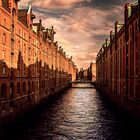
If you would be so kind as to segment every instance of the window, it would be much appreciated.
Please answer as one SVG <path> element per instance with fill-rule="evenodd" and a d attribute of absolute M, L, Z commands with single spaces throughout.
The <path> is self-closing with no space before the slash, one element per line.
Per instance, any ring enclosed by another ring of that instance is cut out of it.
<path fill-rule="evenodd" d="M 5 51 L 3 49 L 2 54 L 2 58 L 4 61 L 5 57 Z"/>
<path fill-rule="evenodd" d="M 4 99 L 6 96 L 6 92 L 7 88 L 5 84 L 4 83 L 1 87 L 1 99 Z"/>
<path fill-rule="evenodd" d="M 3 4 L 5 8 L 6 5 L 7 8 L 5 9 L 9 8 L 9 0 L 2 0 L 2 6 Z"/>
<path fill-rule="evenodd" d="M 20 95 L 20 83 L 18 83 L 17 86 L 17 94 Z"/>
<path fill-rule="evenodd" d="M 15 78 L 14 77 L 14 70 L 15 69 L 11 68 L 11 79 Z"/>
<path fill-rule="evenodd" d="M 12 22 L 14 23 L 16 11 L 14 7 L 12 10 Z"/>
<path fill-rule="evenodd" d="M 10 86 L 10 99 L 13 99 L 14 97 L 14 85 L 12 83 Z"/>
<path fill-rule="evenodd" d="M 30 95 L 30 82 L 28 82 L 28 91 Z"/>
<path fill-rule="evenodd" d="M 18 71 L 18 75 L 20 75 L 20 65 L 18 63 L 18 69 L 17 67 Z"/>
<path fill-rule="evenodd" d="M 21 45 L 19 40 L 18 42 L 19 46 L 18 44 L 19 47 L 19 50 L 21 50 Z"/>
<path fill-rule="evenodd" d="M 4 44 L 6 44 L 6 35 L 7 34 L 3 33 L 2 42 Z"/>
<path fill-rule="evenodd" d="M 4 27 L 6 27 L 6 19 L 4 17 Z"/>
<path fill-rule="evenodd" d="M 36 85 L 37 91 L 38 89 L 38 81 Z"/>
<path fill-rule="evenodd" d="M 5 75 L 6 73 L 6 67 L 4 65 L 2 68 L 2 74 Z"/>
<path fill-rule="evenodd" d="M 24 44 L 23 52 L 26 53 L 26 44 Z"/>
<path fill-rule="evenodd" d="M 20 35 L 20 28 L 19 30 L 19 37 Z"/>
<path fill-rule="evenodd" d="M 26 33 L 24 33 L 24 39 L 26 39 Z"/>
<path fill-rule="evenodd" d="M 23 86 L 23 94 L 26 94 L 26 83 L 24 81 Z"/>
<path fill-rule="evenodd" d="M 33 81 L 32 83 L 32 92 L 36 91 L 35 90 L 35 85 Z"/>
<path fill-rule="evenodd" d="M 128 17 L 130 17 L 132 13 L 131 5 L 130 7 L 129 5 L 128 10 Z"/>
<path fill-rule="evenodd" d="M 26 75 L 26 72 L 25 67 L 27 66 L 23 65 L 23 75 Z"/>

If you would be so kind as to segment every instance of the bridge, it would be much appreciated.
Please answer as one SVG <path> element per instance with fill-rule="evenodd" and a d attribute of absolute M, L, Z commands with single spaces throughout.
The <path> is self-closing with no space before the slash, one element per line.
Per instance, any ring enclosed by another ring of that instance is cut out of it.
<path fill-rule="evenodd" d="M 95 86 L 95 82 L 87 80 L 76 80 L 74 81 L 73 81 L 70 83 L 72 88 L 95 88 L 94 84 Z"/>

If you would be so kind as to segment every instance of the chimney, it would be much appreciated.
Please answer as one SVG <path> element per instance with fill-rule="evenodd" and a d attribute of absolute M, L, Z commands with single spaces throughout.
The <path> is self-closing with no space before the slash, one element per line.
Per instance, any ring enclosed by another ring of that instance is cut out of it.
<path fill-rule="evenodd" d="M 108 45 L 108 39 L 105 40 L 106 48 Z"/>
<path fill-rule="evenodd" d="M 115 50 L 117 50 L 117 34 L 118 28 L 117 30 L 118 26 L 118 21 L 116 21 L 115 24 Z"/>
<path fill-rule="evenodd" d="M 59 52 L 61 50 L 62 46 L 59 46 Z"/>
<path fill-rule="evenodd" d="M 117 30 L 118 26 L 118 21 L 116 21 L 115 24 L 115 37 L 117 35 L 118 29 Z"/>
<path fill-rule="evenodd" d="M 113 31 L 110 31 L 110 44 L 112 41 L 112 37 Z"/>
<path fill-rule="evenodd" d="M 124 18 L 125 21 L 123 22 L 126 23 L 128 18 L 128 11 L 129 3 L 126 3 L 125 5 Z"/>
<path fill-rule="evenodd" d="M 41 31 L 42 25 L 42 20 L 40 18 L 39 23 L 39 31 Z"/>

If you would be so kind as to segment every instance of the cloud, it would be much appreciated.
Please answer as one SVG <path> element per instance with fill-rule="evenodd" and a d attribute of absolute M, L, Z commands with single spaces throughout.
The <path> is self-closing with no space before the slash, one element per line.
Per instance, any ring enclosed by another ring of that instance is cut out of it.
<path fill-rule="evenodd" d="M 84 1 L 85 0 L 39 0 L 41 1 L 36 0 L 32 0 L 31 2 L 33 6 L 41 7 L 40 6 L 43 8 L 54 9 L 58 8 L 56 9 L 61 8 L 70 8 L 76 4 L 77 4 Z"/>
<path fill-rule="evenodd" d="M 63 46 L 64 50 L 66 50 L 67 54 L 70 56 L 72 55 L 74 60 L 79 68 L 81 67 L 86 68 L 88 67 L 90 62 L 95 61 L 96 55 L 100 48 L 103 43 L 104 43 L 105 39 L 109 37 L 109 32 L 114 29 L 114 25 L 115 21 L 118 21 L 123 22 L 124 4 L 129 1 L 127 0 L 116 0 L 118 1 L 112 0 L 58 0 L 25 0 L 24 2 L 22 1 L 19 3 L 20 7 L 24 7 L 28 4 L 32 4 L 33 10 L 36 15 L 37 19 L 35 20 L 43 19 L 43 25 L 46 27 L 50 27 L 53 25 L 56 32 L 55 40 L 59 41 L 59 45 Z"/>

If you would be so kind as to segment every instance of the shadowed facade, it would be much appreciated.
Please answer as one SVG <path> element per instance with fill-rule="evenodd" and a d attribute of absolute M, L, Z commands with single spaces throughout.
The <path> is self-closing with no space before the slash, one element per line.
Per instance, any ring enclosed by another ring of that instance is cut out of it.
<path fill-rule="evenodd" d="M 140 92 L 139 94 L 140 88 L 140 39 L 139 41 L 140 35 L 140 1 L 137 2 L 139 3 L 130 3 L 132 4 L 127 3 L 125 6 L 124 17 L 124 24 L 121 24 L 117 22 L 115 24 L 115 32 L 110 31 L 110 40 L 106 40 L 102 47 L 101 48 L 97 56 L 96 63 L 96 83 L 97 87 L 104 91 L 108 96 L 120 106 L 124 108 L 126 110 L 140 116 Z"/>

